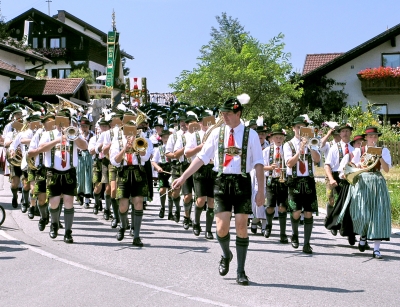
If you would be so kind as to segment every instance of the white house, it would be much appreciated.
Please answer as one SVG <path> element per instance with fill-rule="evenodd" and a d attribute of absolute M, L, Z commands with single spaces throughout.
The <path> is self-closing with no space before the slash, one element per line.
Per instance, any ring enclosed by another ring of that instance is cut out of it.
<path fill-rule="evenodd" d="M 367 68 L 388 67 L 400 67 L 400 23 L 398 25 L 386 31 L 345 53 L 315 54 L 309 54 L 306 57 L 302 78 L 307 81 L 324 76 L 334 79 L 340 87 L 344 87 L 344 91 L 348 94 L 346 101 L 348 105 L 354 105 L 361 100 L 365 106 L 368 101 L 380 106 L 380 113 L 393 123 L 400 121 L 400 82 L 370 82 L 362 81 L 357 77 L 358 72 Z"/>

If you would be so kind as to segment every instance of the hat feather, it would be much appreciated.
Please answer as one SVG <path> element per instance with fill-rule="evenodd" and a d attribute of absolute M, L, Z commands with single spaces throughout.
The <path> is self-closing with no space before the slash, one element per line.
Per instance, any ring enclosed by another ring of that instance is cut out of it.
<path fill-rule="evenodd" d="M 242 105 L 247 104 L 248 104 L 250 100 L 250 96 L 248 94 L 244 93 L 242 94 L 237 96 L 237 98 Z"/>
<path fill-rule="evenodd" d="M 304 118 L 307 123 L 311 123 L 311 121 L 308 115 L 306 114 L 300 115 L 302 117 L 304 117 Z"/>
<path fill-rule="evenodd" d="M 258 118 L 256 122 L 257 124 L 257 126 L 263 126 L 263 116 L 258 116 Z"/>
<path fill-rule="evenodd" d="M 338 126 L 340 125 L 336 122 L 325 122 L 324 124 L 330 128 L 333 129 L 337 126 Z"/>

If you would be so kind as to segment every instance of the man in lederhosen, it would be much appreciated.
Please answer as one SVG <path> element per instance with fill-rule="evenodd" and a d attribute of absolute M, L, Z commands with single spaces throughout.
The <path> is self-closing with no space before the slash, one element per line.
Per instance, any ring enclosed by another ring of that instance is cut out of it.
<path fill-rule="evenodd" d="M 13 195 L 12 200 L 12 207 L 17 209 L 18 205 L 18 198 L 17 194 L 22 174 L 21 166 L 11 164 L 7 160 L 10 169 L 9 180 L 11 184 L 11 191 Z M 12 114 L 14 121 L 5 126 L 4 131 L 4 148 L 8 149 L 19 133 L 21 133 L 12 127 L 15 121 L 22 123 L 22 110 L 18 108 Z M 23 191 L 21 207 L 21 211 L 24 213 L 27 211 L 29 194 L 29 185 L 23 186 Z M 10 156 L 14 156 L 17 152 L 12 150 L 10 152 Z M 20 149 L 23 154 L 23 148 L 19 147 L 19 151 Z"/>
<path fill-rule="evenodd" d="M 169 130 L 164 130 L 160 133 L 162 144 L 154 148 L 153 156 L 152 160 L 152 164 L 154 168 L 158 173 L 159 187 L 159 191 L 161 206 L 159 213 L 159 218 L 164 218 L 165 212 L 165 203 L 168 194 L 168 220 L 173 220 L 173 206 L 172 195 L 170 191 L 168 192 L 170 185 L 169 180 L 171 176 L 171 165 L 170 161 L 166 156 L 165 151 L 165 147 L 167 142 L 170 135 L 171 134 Z"/>
<path fill-rule="evenodd" d="M 110 162 L 108 158 L 101 152 L 102 143 L 98 143 L 100 137 L 102 133 L 108 131 L 110 128 L 109 123 L 103 116 L 98 123 L 99 125 L 99 130 L 94 137 L 91 138 L 88 147 L 89 152 L 93 157 L 93 169 L 92 176 L 93 188 L 93 192 L 95 203 L 93 213 L 97 215 L 100 208 L 101 200 L 100 198 L 103 184 L 105 184 L 105 208 L 103 214 L 104 220 L 109 220 L 111 212 L 110 213 L 111 201 L 111 188 L 109 182 L 109 176 L 108 169 Z"/>
<path fill-rule="evenodd" d="M 267 175 L 266 192 L 267 205 L 266 212 L 267 222 L 264 233 L 265 239 L 270 237 L 272 226 L 272 222 L 275 211 L 275 207 L 278 206 L 278 216 L 280 228 L 280 243 L 289 243 L 286 234 L 287 207 L 288 203 L 288 188 L 286 182 L 286 172 L 285 159 L 283 149 L 283 143 L 287 133 L 278 125 L 272 128 L 271 134 L 272 145 L 268 146 L 263 152 L 264 164 L 264 169 Z"/>
<path fill-rule="evenodd" d="M 117 110 L 111 117 L 110 128 L 109 130 L 102 132 L 96 143 L 95 150 L 96 154 L 100 154 L 101 151 L 104 155 L 104 156 L 109 158 L 109 152 L 112 142 L 115 138 L 122 141 L 122 133 L 121 129 L 124 112 L 119 110 Z M 113 219 L 111 223 L 111 228 L 116 228 L 120 222 L 119 215 L 118 202 L 116 198 L 117 188 L 117 169 L 113 164 L 109 163 L 108 170 L 108 176 L 110 187 L 111 205 L 113 209 Z"/>
<path fill-rule="evenodd" d="M 216 173 L 213 170 L 213 163 L 208 163 L 207 165 L 203 165 L 193 175 L 193 179 L 194 189 L 196 197 L 195 214 L 193 225 L 193 232 L 195 236 L 199 236 L 202 230 L 200 226 L 200 218 L 205 205 L 207 202 L 206 219 L 206 225 L 205 238 L 209 240 L 214 238 L 211 230 L 214 217 L 214 185 Z M 205 112 L 198 115 L 199 124 L 201 129 L 192 133 L 190 137 L 187 138 L 187 142 L 185 148 L 185 157 L 190 158 L 195 157 L 197 153 L 199 153 L 203 147 L 203 138 L 208 128 L 206 125 L 203 125 L 203 118 L 209 116 L 209 114 Z"/>
<path fill-rule="evenodd" d="M 44 230 L 49 221 L 48 210 L 48 205 L 46 193 L 46 168 L 44 165 L 44 157 L 43 153 L 38 152 L 40 138 L 45 131 L 51 131 L 54 129 L 55 121 L 55 115 L 51 113 L 47 113 L 41 120 L 43 128 L 38 129 L 32 138 L 29 146 L 28 153 L 28 158 L 35 157 L 35 162 L 36 170 L 32 171 L 32 176 L 33 180 L 31 182 L 32 198 L 37 198 L 38 203 L 38 207 L 40 214 L 40 218 L 38 223 L 38 227 L 40 231 Z M 33 183 L 33 190 L 32 188 Z"/>
<path fill-rule="evenodd" d="M 49 236 L 54 239 L 58 236 L 59 222 L 59 207 L 61 195 L 63 196 L 64 208 L 65 233 L 64 238 L 64 243 L 73 243 L 72 228 L 74 213 L 73 201 L 77 191 L 77 183 L 76 168 L 78 164 L 78 149 L 83 150 L 87 149 L 87 142 L 80 136 L 74 141 L 68 140 L 62 130 L 66 127 L 65 123 L 62 125 L 58 125 L 56 129 L 43 133 L 39 143 L 39 153 L 44 152 L 44 164 L 47 169 L 46 178 L 46 185 L 47 195 L 49 199 L 51 224 Z M 66 110 L 61 110 L 56 117 L 62 117 L 70 120 L 71 114 Z"/>
<path fill-rule="evenodd" d="M 128 136 L 123 135 L 122 140 L 114 139 L 110 149 L 110 162 L 118 168 L 117 187 L 117 193 L 116 197 L 119 202 L 119 213 L 121 224 L 117 234 L 117 240 L 120 241 L 124 238 L 125 231 L 128 227 L 128 220 L 129 198 L 131 198 L 134 206 L 134 218 L 132 222 L 134 230 L 134 234 L 133 245 L 139 247 L 143 246 L 140 236 L 140 232 L 143 215 L 143 199 L 148 193 L 148 185 L 146 172 L 144 168 L 145 161 L 149 159 L 152 148 L 150 145 L 145 151 L 135 152 L 133 148 L 133 143 L 136 135 Z M 125 135 L 127 127 L 136 125 L 133 121 L 128 121 L 123 128 Z"/>
<path fill-rule="evenodd" d="M 26 160 L 28 151 L 29 145 L 33 136 L 34 131 L 32 130 L 30 125 L 40 125 L 40 111 L 39 114 L 31 114 L 26 120 L 27 129 L 19 133 L 12 144 L 14 152 L 19 146 L 23 149 L 24 157 L 21 164 L 22 175 L 22 179 L 25 192 L 25 187 L 29 184 L 30 191 L 29 195 L 30 201 L 30 207 L 28 201 L 25 201 L 25 204 L 22 205 L 22 212 L 26 211 L 26 206 L 29 206 L 28 210 L 28 216 L 30 219 L 34 219 L 36 204 L 36 197 L 33 196 L 34 179 L 33 174 L 31 169 L 28 165 Z M 28 196 L 24 193 L 24 200 Z"/>
<path fill-rule="evenodd" d="M 229 264 L 233 257 L 230 247 L 230 236 L 229 231 L 232 208 L 235 214 L 237 261 L 238 265 L 236 282 L 241 285 L 248 285 L 248 278 L 245 273 L 245 263 L 249 242 L 247 227 L 248 215 L 252 212 L 251 199 L 251 180 L 249 172 L 256 167 L 258 186 L 264 187 L 263 160 L 261 146 L 256 132 L 242 124 L 240 120 L 243 109 L 242 104 L 247 103 L 250 98 L 246 94 L 230 98 L 219 108 L 226 124 L 213 130 L 200 152 L 181 177 L 174 181 L 172 187 L 178 188 L 195 172 L 204 164 L 208 164 L 212 158 L 214 162 L 214 171 L 218 173 L 215 181 L 214 192 L 214 210 L 216 218 L 217 238 L 223 252 L 219 266 L 219 274 L 224 277 L 229 271 Z M 259 189 L 256 196 L 257 206 L 264 206 L 264 189 Z"/>
<path fill-rule="evenodd" d="M 184 212 L 183 227 L 187 231 L 191 225 L 192 227 L 191 213 L 192 209 L 193 195 L 194 184 L 193 183 L 193 177 L 189 177 L 185 182 L 182 187 L 183 201 Z M 181 168 L 180 173 L 182 174 L 189 166 L 191 162 L 191 158 L 187 158 L 184 154 L 185 147 L 189 138 L 191 138 L 191 134 L 188 130 L 177 139 L 174 148 L 174 156 L 179 159 Z M 190 123 L 197 123 L 197 118 L 193 115 L 188 115 L 185 120 L 186 126 L 188 127 Z"/>
<path fill-rule="evenodd" d="M 180 130 L 170 135 L 166 145 L 166 156 L 171 160 L 171 164 L 172 180 L 177 179 L 181 174 L 181 164 L 179 159 L 175 155 L 174 148 L 177 141 L 180 138 L 186 133 L 188 129 L 185 121 L 187 115 L 181 114 L 178 119 Z M 175 206 L 175 210 L 174 219 L 177 224 L 180 220 L 180 189 L 173 189 L 172 196 L 173 202 Z"/>
<path fill-rule="evenodd" d="M 303 253 L 312 254 L 312 249 L 310 245 L 310 241 L 313 225 L 313 212 L 318 212 L 318 206 L 315 183 L 314 176 L 314 163 L 320 162 L 320 153 L 316 150 L 307 148 L 308 138 L 300 136 L 300 131 L 301 127 L 307 127 L 309 123 L 304 116 L 297 116 L 292 123 L 295 136 L 291 140 L 285 143 L 283 148 L 287 169 L 287 181 L 289 192 L 289 196 L 288 207 L 291 212 L 291 218 L 292 232 L 291 243 L 292 247 L 296 249 L 299 247 L 298 230 L 301 212 L 304 211 L 304 238 Z"/>

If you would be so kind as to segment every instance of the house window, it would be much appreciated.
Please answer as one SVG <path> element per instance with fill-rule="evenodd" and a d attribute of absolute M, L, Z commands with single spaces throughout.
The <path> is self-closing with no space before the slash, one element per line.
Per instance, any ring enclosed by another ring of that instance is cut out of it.
<path fill-rule="evenodd" d="M 42 43 L 42 48 L 47 48 L 47 39 L 45 38 L 43 38 Z"/>
<path fill-rule="evenodd" d="M 68 77 L 71 72 L 72 71 L 68 68 L 66 69 L 52 69 L 52 78 L 56 78 L 63 79 L 68 78 Z"/>
<path fill-rule="evenodd" d="M 60 38 L 51 38 L 50 41 L 50 48 L 60 48 Z"/>
<path fill-rule="evenodd" d="M 61 48 L 66 48 L 66 37 L 61 37 Z"/>
<path fill-rule="evenodd" d="M 38 49 L 38 38 L 37 37 L 33 37 L 32 40 L 32 48 L 36 49 L 37 47 Z"/>
<path fill-rule="evenodd" d="M 382 54 L 382 66 L 385 67 L 391 67 L 393 68 L 400 67 L 400 53 L 396 53 L 398 54 Z"/>

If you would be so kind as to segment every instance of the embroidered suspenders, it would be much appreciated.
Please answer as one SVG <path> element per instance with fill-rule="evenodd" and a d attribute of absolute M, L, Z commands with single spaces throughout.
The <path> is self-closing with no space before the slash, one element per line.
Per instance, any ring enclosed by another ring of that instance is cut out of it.
<path fill-rule="evenodd" d="M 337 143 L 338 150 L 339 154 L 339 165 L 340 163 L 341 162 L 343 158 L 343 154 L 342 147 L 340 143 L 341 142 Z"/>
<path fill-rule="evenodd" d="M 195 132 L 196 142 L 196 143 L 198 147 L 201 143 L 201 141 L 200 136 L 198 131 Z"/>
<path fill-rule="evenodd" d="M 248 140 L 250 129 L 249 127 L 245 127 L 244 130 L 242 144 L 241 165 L 241 174 L 243 177 L 247 177 L 246 170 L 247 151 L 248 147 Z M 220 129 L 218 147 L 219 167 L 217 176 L 220 176 L 223 172 L 224 149 L 225 149 L 224 145 L 225 129 L 226 125 L 222 125 Z"/>
<path fill-rule="evenodd" d="M 314 177 L 313 173 L 312 164 L 312 159 L 311 154 L 306 154 L 308 165 L 309 178 L 310 177 Z M 297 177 L 297 162 L 292 168 L 292 177 L 295 178 Z M 292 155 L 293 157 L 296 153 L 296 151 L 292 142 L 290 140 L 288 143 L 292 151 Z"/>
<path fill-rule="evenodd" d="M 274 161 L 274 146 L 272 145 L 270 146 L 269 157 L 269 165 L 272 165 Z M 267 185 L 270 186 L 272 181 L 272 177 L 273 171 L 268 171 L 268 174 Z M 281 161 L 282 158 L 284 162 L 283 149 L 280 154 L 280 161 Z M 277 161 L 280 163 L 282 163 L 281 162 Z"/>
<path fill-rule="evenodd" d="M 165 151 L 164 145 L 160 145 L 162 146 L 159 146 L 159 154 L 160 152 L 161 163 L 163 163 L 163 164 L 167 162 L 166 160 Z"/>
<path fill-rule="evenodd" d="M 73 167 L 74 146 L 74 142 L 71 142 L 70 140 L 69 144 L 70 152 L 69 150 L 70 156 L 70 167 L 73 168 L 74 166 Z M 54 146 L 51 150 L 51 164 L 50 168 L 54 168 L 55 149 L 55 147 Z M 50 139 L 50 141 L 53 141 L 54 139 L 54 135 L 53 131 L 49 131 Z"/>

